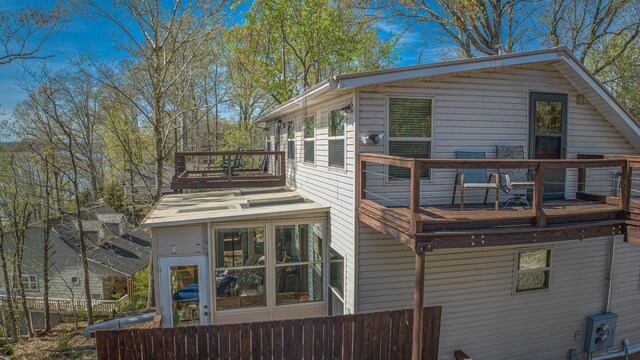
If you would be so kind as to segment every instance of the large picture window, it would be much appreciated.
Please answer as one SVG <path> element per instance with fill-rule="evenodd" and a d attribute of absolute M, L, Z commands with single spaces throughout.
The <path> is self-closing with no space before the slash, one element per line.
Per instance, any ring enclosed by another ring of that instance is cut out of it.
<path fill-rule="evenodd" d="M 266 278 L 265 233 L 264 227 L 256 227 L 252 228 L 217 229 L 215 236 L 215 278 L 216 310 L 255 306 L 263 306 L 267 305 L 266 290 L 267 283 Z"/>
<path fill-rule="evenodd" d="M 324 291 L 327 286 L 324 275 L 324 245 L 323 240 L 324 222 L 311 223 L 268 225 L 258 227 L 218 228 L 213 231 L 212 261 L 215 275 L 215 289 L 216 311 L 252 307 L 263 307 L 265 311 L 274 311 L 278 306 L 319 302 L 324 300 Z"/>
<path fill-rule="evenodd" d="M 295 159 L 295 122 L 290 120 L 287 124 L 287 158 L 290 159 Z"/>
<path fill-rule="evenodd" d="M 388 100 L 388 131 L 389 135 L 387 153 L 392 155 L 415 158 L 431 158 L 432 134 L 432 99 L 416 98 L 390 97 Z M 398 181 L 410 179 L 410 169 L 399 167 L 389 166 L 388 173 L 389 181 Z M 421 172 L 421 179 L 430 179 L 430 171 L 424 168 Z"/>
<path fill-rule="evenodd" d="M 315 115 L 305 117 L 304 128 L 304 163 L 314 163 L 315 153 Z"/>
<path fill-rule="evenodd" d="M 329 112 L 328 125 L 328 130 L 329 142 L 328 146 L 329 154 L 329 166 L 334 167 L 344 168 L 345 162 L 345 133 L 346 117 L 342 115 L 340 109 L 336 109 Z"/>
<path fill-rule="evenodd" d="M 550 281 L 551 249 L 541 249 L 537 250 L 516 251 L 516 261 L 515 282 L 514 287 L 516 293 L 538 290 L 548 289 Z"/>
<path fill-rule="evenodd" d="M 276 305 L 319 301 L 323 299 L 322 254 L 322 224 L 304 224 L 296 225 L 275 226 L 276 256 L 275 268 Z"/>

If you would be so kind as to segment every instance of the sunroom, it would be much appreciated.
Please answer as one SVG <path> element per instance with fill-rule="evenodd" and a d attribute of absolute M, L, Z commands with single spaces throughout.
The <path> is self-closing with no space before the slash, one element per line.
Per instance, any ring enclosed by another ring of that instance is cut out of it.
<path fill-rule="evenodd" d="M 327 208 L 302 197 L 295 192 L 284 188 L 265 188 L 261 189 L 206 192 L 170 195 L 163 198 L 145 220 L 144 226 L 152 228 L 154 245 L 154 263 L 157 286 L 156 304 L 163 318 L 163 327 L 205 324 L 217 324 L 301 318 L 328 315 L 331 303 L 340 302 L 340 281 L 330 282 L 329 266 L 339 275 L 340 260 L 331 255 L 327 227 Z"/>

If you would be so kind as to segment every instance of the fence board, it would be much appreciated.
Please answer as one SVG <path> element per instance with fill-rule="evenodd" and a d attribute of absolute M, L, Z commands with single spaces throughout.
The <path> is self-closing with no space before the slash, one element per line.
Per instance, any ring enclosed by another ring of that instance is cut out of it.
<path fill-rule="evenodd" d="M 191 359 L 245 359 L 249 360 L 278 359 L 410 359 L 413 316 L 411 310 L 394 311 L 330 317 L 223 325 L 196 326 L 179 328 L 167 328 L 96 331 L 96 345 L 99 360 L 152 359 L 170 360 Z M 423 360 L 437 360 L 441 320 L 441 307 L 429 307 L 424 310 Z"/>

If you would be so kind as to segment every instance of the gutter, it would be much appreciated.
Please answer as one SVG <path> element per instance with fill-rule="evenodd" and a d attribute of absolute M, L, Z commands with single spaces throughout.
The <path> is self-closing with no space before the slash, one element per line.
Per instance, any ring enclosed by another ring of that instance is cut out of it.
<path fill-rule="evenodd" d="M 266 121 L 287 110 L 293 106 L 298 105 L 304 100 L 312 96 L 319 95 L 327 92 L 330 90 L 338 87 L 334 77 L 333 79 L 329 79 L 319 83 L 316 85 L 311 87 L 308 91 L 301 94 L 289 100 L 278 106 L 268 113 L 260 117 L 254 121 L 254 125 L 255 124 Z"/>

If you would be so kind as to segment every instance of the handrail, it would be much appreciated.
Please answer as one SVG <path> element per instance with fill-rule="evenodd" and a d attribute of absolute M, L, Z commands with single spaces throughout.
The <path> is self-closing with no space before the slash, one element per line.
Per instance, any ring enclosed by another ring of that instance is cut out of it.
<path fill-rule="evenodd" d="M 388 165 L 410 168 L 412 162 L 419 162 L 423 168 L 483 168 L 490 169 L 494 168 L 511 169 L 535 169 L 541 164 L 546 168 L 576 168 L 599 167 L 613 167 L 624 166 L 628 160 L 624 158 L 577 159 L 563 159 L 559 160 L 547 159 L 431 159 L 409 158 L 378 154 L 360 154 L 361 161 L 368 161 Z"/>
<path fill-rule="evenodd" d="M 276 186 L 284 186 L 286 182 L 286 160 L 284 151 L 250 150 L 233 150 L 229 151 L 175 151 L 175 171 L 172 180 L 172 188 L 176 191 L 187 189 L 249 187 Z M 235 157 L 244 155 L 253 156 L 274 157 L 275 163 L 265 173 L 262 168 L 242 169 L 234 168 L 232 164 L 236 161 Z M 220 166 L 215 170 L 208 169 L 202 170 L 187 170 L 187 157 L 210 157 L 223 157 L 227 166 Z M 202 177 L 191 177 L 196 174 L 202 174 Z M 217 173 L 218 176 L 209 177 Z M 249 174 L 251 171 L 258 174 Z"/>
<path fill-rule="evenodd" d="M 586 178 L 585 172 L 587 168 L 596 168 L 617 167 L 621 168 L 620 195 L 616 201 L 621 211 L 629 210 L 632 174 L 631 168 L 640 166 L 640 157 L 629 157 L 617 155 L 578 155 L 578 159 L 434 159 L 411 158 L 381 154 L 364 153 L 359 155 L 359 169 L 357 201 L 358 207 L 362 206 L 363 200 L 367 198 L 366 184 L 367 162 L 383 165 L 402 167 L 410 169 L 410 175 L 407 181 L 410 185 L 410 193 L 409 204 L 410 214 L 409 230 L 410 234 L 414 234 L 421 229 L 420 218 L 420 189 L 421 185 L 420 176 L 421 169 L 530 169 L 535 173 L 532 210 L 535 215 L 535 226 L 545 226 L 547 221 L 545 213 L 542 208 L 542 203 L 544 191 L 544 175 L 546 169 L 578 169 L 578 193 L 581 197 L 607 201 L 607 196 L 584 194 L 584 182 Z"/>
<path fill-rule="evenodd" d="M 279 151 L 257 150 L 231 150 L 227 151 L 176 151 L 174 156 L 210 156 L 233 155 L 275 155 L 284 154 L 284 151 Z"/>

